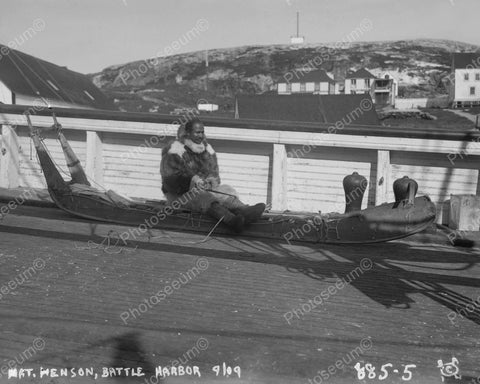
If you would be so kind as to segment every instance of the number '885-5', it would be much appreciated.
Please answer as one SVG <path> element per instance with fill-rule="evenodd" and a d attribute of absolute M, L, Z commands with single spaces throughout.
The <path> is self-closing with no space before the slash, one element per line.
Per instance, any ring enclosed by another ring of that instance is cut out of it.
<path fill-rule="evenodd" d="M 364 378 L 373 379 L 378 378 L 378 380 L 385 380 L 388 376 L 391 371 L 392 371 L 396 374 L 400 372 L 396 369 L 388 371 L 388 369 L 393 367 L 393 364 L 389 363 L 382 365 L 379 372 L 378 376 L 375 368 L 371 363 L 367 363 L 362 367 L 362 363 L 357 363 L 354 367 L 357 372 L 357 378 L 360 380 L 366 379 Z M 413 375 L 410 369 L 416 368 L 416 364 L 408 364 L 404 366 L 403 372 L 401 377 L 403 381 L 408 381 L 412 379 Z"/>

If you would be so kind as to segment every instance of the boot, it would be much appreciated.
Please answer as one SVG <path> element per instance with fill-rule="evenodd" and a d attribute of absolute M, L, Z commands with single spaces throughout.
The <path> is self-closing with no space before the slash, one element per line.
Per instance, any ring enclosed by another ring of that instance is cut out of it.
<path fill-rule="evenodd" d="M 243 216 L 239 214 L 235 215 L 226 208 L 219 203 L 214 201 L 210 206 L 207 212 L 208 214 L 218 220 L 223 217 L 223 222 L 231 229 L 236 233 L 240 233 L 243 229 L 245 224 L 245 220 Z"/>
<path fill-rule="evenodd" d="M 266 206 L 264 203 L 259 203 L 253 206 L 246 205 L 240 208 L 238 208 L 234 211 L 237 212 L 245 218 L 245 224 L 250 224 L 255 222 L 259 220 L 265 210 Z"/>

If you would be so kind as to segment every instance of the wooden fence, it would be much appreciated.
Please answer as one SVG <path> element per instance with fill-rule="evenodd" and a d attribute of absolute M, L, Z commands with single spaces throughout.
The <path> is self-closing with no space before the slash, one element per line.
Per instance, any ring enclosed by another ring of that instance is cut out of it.
<path fill-rule="evenodd" d="M 395 179 L 407 175 L 419 183 L 419 194 L 428 194 L 437 204 L 440 222 L 447 222 L 448 201 L 451 194 L 479 194 L 480 134 L 476 132 L 456 132 L 454 127 L 448 131 L 417 131 L 377 127 L 351 125 L 340 129 L 333 125 L 304 123 L 225 119 L 204 117 L 207 135 L 218 155 L 222 181 L 235 187 L 247 203 L 268 202 L 273 209 L 318 212 L 343 211 L 345 199 L 342 184 L 343 177 L 356 171 L 367 178 L 369 185 L 363 203 L 363 207 L 376 205 L 393 200 L 392 184 Z M 100 185 L 133 197 L 162 198 L 159 168 L 162 147 L 175 137 L 179 121 L 186 117 L 164 115 L 85 110 L 56 109 L 57 116 L 64 129 L 64 133 L 82 162 L 89 177 Z M 0 168 L 0 187 L 7 188 L 23 187 L 44 188 L 45 182 L 22 114 L 28 107 L 0 105 L 0 122 L 2 129 Z M 63 155 L 52 131 L 44 139 L 55 161 L 65 170 Z M 36 110 L 31 119 L 36 127 L 48 127 L 52 125 L 51 110 Z"/>

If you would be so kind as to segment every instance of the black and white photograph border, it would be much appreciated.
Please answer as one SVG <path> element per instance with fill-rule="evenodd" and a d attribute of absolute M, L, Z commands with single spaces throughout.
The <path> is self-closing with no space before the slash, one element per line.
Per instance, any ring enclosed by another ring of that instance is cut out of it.
<path fill-rule="evenodd" d="M 0 23 L 0 384 L 167 383 L 277 384 L 480 383 L 480 36 L 478 32 L 479 0 L 1 0 Z"/>

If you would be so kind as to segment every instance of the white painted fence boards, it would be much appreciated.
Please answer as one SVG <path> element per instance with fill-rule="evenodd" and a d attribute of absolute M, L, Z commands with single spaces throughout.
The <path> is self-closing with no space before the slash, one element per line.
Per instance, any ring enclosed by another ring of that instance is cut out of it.
<path fill-rule="evenodd" d="M 480 155 L 480 143 L 474 140 L 466 141 L 408 138 L 397 138 L 381 136 L 344 135 L 340 129 L 335 133 L 328 134 L 326 130 L 318 132 L 299 132 L 208 126 L 207 133 L 211 139 L 257 143 L 309 145 L 345 148 L 356 148 L 381 150 L 425 152 L 450 154 L 466 152 L 470 155 Z M 176 135 L 178 125 L 172 124 L 92 119 L 84 119 L 61 117 L 61 123 L 65 129 L 81 130 L 86 131 L 88 130 L 113 133 L 117 135 L 124 134 L 132 134 L 143 135 L 147 141 L 152 136 L 162 137 L 166 135 L 172 137 Z M 41 127 L 51 127 L 52 121 L 50 117 L 34 115 L 32 119 L 34 125 Z M 24 118 L 14 114 L 0 114 L 0 124 L 8 124 L 12 122 L 23 122 Z"/>
<path fill-rule="evenodd" d="M 142 197 L 154 199 L 160 199 L 164 198 L 161 188 L 160 166 L 161 156 L 161 149 L 160 142 L 150 140 L 150 136 L 128 134 L 128 135 L 105 133 L 102 136 L 103 165 L 104 179 L 104 186 L 108 189 L 112 189 L 126 195 L 133 197 Z"/>
<path fill-rule="evenodd" d="M 362 162 L 314 159 L 290 157 L 287 162 L 288 166 L 287 178 L 288 182 L 287 192 L 288 200 L 288 209 L 292 210 L 311 211 L 320 211 L 324 212 L 335 211 L 339 212 L 344 210 L 345 206 L 345 196 L 343 188 L 343 180 L 345 176 L 350 174 L 355 171 L 367 178 L 369 181 L 371 174 L 371 163 L 367 162 Z M 369 198 L 370 190 L 368 190 L 365 195 L 362 203 L 362 207 L 367 207 Z"/>
<path fill-rule="evenodd" d="M 476 141 L 463 141 L 372 136 L 344 135 L 341 130 L 334 134 L 206 126 L 206 133 L 218 155 L 222 182 L 233 186 L 247 203 L 272 202 L 272 191 L 278 190 L 279 180 L 272 180 L 273 168 L 283 171 L 277 173 L 286 179 L 286 193 L 278 204 L 292 210 L 315 211 L 343 211 L 345 200 L 342 183 L 343 178 L 355 171 L 367 178 L 369 185 L 362 206 L 374 205 L 376 192 L 388 195 L 389 202 L 393 200 L 392 184 L 395 179 L 407 175 L 417 180 L 420 194 L 429 194 L 435 202 L 439 203 L 449 199 L 450 194 L 479 194 L 480 143 Z M 101 169 L 94 172 L 102 172 L 105 187 L 133 197 L 163 198 L 159 169 L 162 147 L 172 140 L 177 130 L 177 125 L 169 124 L 72 118 L 63 118 L 58 119 L 65 129 L 65 134 L 84 167 L 86 162 L 86 131 L 101 131 Z M 19 186 L 45 187 L 45 182 L 32 145 L 32 159 L 30 159 L 30 139 L 24 127 L 18 127 L 19 161 Z M 47 135 L 46 143 L 55 161 L 67 172 L 61 147 L 51 134 Z M 24 117 L 14 114 L 0 114 L 0 124 L 24 125 Z M 273 163 L 275 147 L 279 156 L 283 145 L 286 152 L 286 168 Z M 51 117 L 32 116 L 33 125 L 47 127 L 52 125 Z M 384 174 L 389 176 L 382 188 L 377 188 L 376 179 Z M 390 168 L 383 164 L 388 151 L 390 156 Z M 98 141 L 88 152 L 93 154 L 99 145 Z M 381 159 L 383 167 L 376 166 Z"/>
<path fill-rule="evenodd" d="M 261 202 L 267 202 L 268 188 L 270 171 L 269 166 L 269 156 L 254 155 L 246 154 L 238 154 L 217 152 L 217 156 L 220 170 L 220 176 L 222 183 L 230 185 L 237 190 L 242 200 L 250 204 Z"/>
<path fill-rule="evenodd" d="M 46 182 L 38 160 L 35 148 L 31 139 L 28 135 L 26 130 L 22 129 L 18 129 L 19 153 L 19 187 L 46 188 Z M 47 134 L 44 141 L 54 161 L 63 172 L 61 173 L 63 178 L 68 181 L 71 178 L 66 164 L 64 155 L 59 142 L 55 138 L 53 134 Z M 86 167 L 86 136 L 84 132 L 66 131 L 65 134 L 73 150 L 81 162 L 82 166 Z"/>

